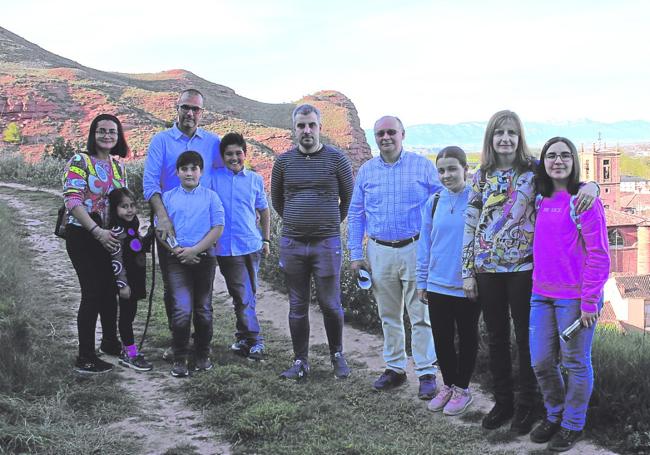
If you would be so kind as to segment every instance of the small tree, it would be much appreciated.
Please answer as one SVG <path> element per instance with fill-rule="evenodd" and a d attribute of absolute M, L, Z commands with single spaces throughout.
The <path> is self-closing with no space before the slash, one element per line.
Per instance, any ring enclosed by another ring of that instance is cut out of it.
<path fill-rule="evenodd" d="M 3 141 L 10 143 L 21 143 L 21 135 L 19 126 L 14 122 L 10 122 L 7 126 L 4 131 L 3 136 Z"/>
<path fill-rule="evenodd" d="M 45 150 L 46 154 L 52 157 L 67 160 L 80 149 L 80 145 L 76 144 L 71 141 L 67 141 L 62 137 L 57 137 L 53 144 L 46 146 Z"/>

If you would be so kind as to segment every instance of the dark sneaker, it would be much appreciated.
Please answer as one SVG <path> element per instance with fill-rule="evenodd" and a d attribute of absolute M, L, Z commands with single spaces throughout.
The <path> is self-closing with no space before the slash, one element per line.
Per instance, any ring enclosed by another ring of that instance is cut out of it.
<path fill-rule="evenodd" d="M 175 360 L 172 367 L 170 374 L 174 377 L 186 377 L 189 375 L 188 364 L 187 359 L 182 359 L 178 360 Z"/>
<path fill-rule="evenodd" d="M 299 381 L 305 378 L 309 373 L 310 368 L 307 362 L 299 359 L 294 361 L 293 365 L 288 369 L 279 375 L 281 378 L 294 380 Z"/>
<path fill-rule="evenodd" d="M 196 358 L 194 368 L 195 371 L 208 371 L 212 369 L 213 368 L 213 364 L 208 356 L 200 356 Z"/>
<path fill-rule="evenodd" d="M 247 342 L 248 341 L 241 339 L 243 340 L 239 340 L 232 344 L 230 348 L 232 352 L 236 354 L 241 356 L 246 357 L 250 354 L 249 353 L 250 348 Z"/>
<path fill-rule="evenodd" d="M 73 368 L 75 372 L 82 374 L 99 374 L 108 372 L 113 369 L 113 365 L 100 359 L 96 357 L 92 358 L 86 358 L 78 357 Z"/>
<path fill-rule="evenodd" d="M 508 406 L 496 403 L 490 412 L 483 418 L 482 423 L 483 428 L 490 430 L 496 429 L 500 427 L 513 417 L 514 410 L 512 406 Z"/>
<path fill-rule="evenodd" d="M 577 431 L 571 430 L 561 427 L 558 432 L 554 435 L 548 444 L 547 447 L 548 450 L 556 452 L 564 452 L 569 450 L 574 447 L 574 445 L 584 437 L 583 431 Z"/>
<path fill-rule="evenodd" d="M 533 407 L 525 406 L 517 406 L 511 424 L 510 431 L 519 435 L 526 435 L 531 431 L 534 424 L 539 419 L 539 415 Z"/>
<path fill-rule="evenodd" d="M 549 441 L 552 437 L 560 428 L 560 423 L 554 423 L 544 418 L 544 421 L 536 427 L 530 434 L 530 441 L 537 443 L 545 443 Z"/>
<path fill-rule="evenodd" d="M 346 360 L 342 352 L 336 352 L 330 356 L 332 365 L 334 370 L 334 374 L 336 379 L 344 379 L 350 376 L 351 371 L 347 364 Z"/>
<path fill-rule="evenodd" d="M 250 360 L 259 361 L 264 360 L 264 345 L 260 343 L 253 345 L 248 352 L 248 359 Z"/>
<path fill-rule="evenodd" d="M 405 383 L 407 378 L 406 373 L 398 373 L 390 369 L 386 369 L 382 375 L 377 379 L 373 385 L 374 389 L 378 391 L 384 391 L 392 389 L 400 386 Z"/>
<path fill-rule="evenodd" d="M 426 374 L 419 377 L 419 385 L 418 398 L 422 400 L 431 400 L 435 396 L 437 387 L 436 384 L 436 379 L 435 375 L 431 374 Z"/>
<path fill-rule="evenodd" d="M 112 341 L 102 340 L 98 351 L 103 354 L 112 356 L 116 356 L 116 357 L 120 355 L 122 351 L 122 347 L 121 343 L 117 340 Z"/>
<path fill-rule="evenodd" d="M 118 361 L 120 365 L 133 369 L 137 371 L 149 371 L 153 369 L 153 365 L 145 359 L 144 354 L 138 354 L 134 357 L 130 357 L 124 350 L 120 355 L 120 356 Z"/>

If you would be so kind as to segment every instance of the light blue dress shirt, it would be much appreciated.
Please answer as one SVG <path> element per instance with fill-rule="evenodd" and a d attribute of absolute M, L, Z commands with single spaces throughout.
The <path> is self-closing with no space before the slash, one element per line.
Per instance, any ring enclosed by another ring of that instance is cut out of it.
<path fill-rule="evenodd" d="M 431 160 L 414 153 L 402 151 L 398 160 L 394 163 L 386 163 L 380 156 L 372 158 L 361 166 L 356 179 L 348 216 L 348 245 L 352 260 L 363 260 L 363 246 L 364 232 L 372 238 L 384 241 L 395 241 L 407 239 L 420 233 L 421 221 L 421 208 L 431 194 L 442 189 L 435 166 Z"/>
<path fill-rule="evenodd" d="M 201 241 L 212 228 L 219 225 L 223 226 L 225 221 L 224 208 L 217 194 L 210 189 L 200 185 L 190 191 L 185 190 L 181 185 L 164 193 L 162 197 L 163 204 L 174 227 L 177 241 L 181 247 L 192 247 Z"/>
<path fill-rule="evenodd" d="M 225 224 L 223 232 L 217 245 L 217 256 L 237 256 L 249 254 L 262 249 L 262 237 L 256 225 L 256 209 L 263 210 L 268 208 L 268 203 L 264 188 L 263 179 L 259 174 L 245 169 L 236 174 L 226 167 L 215 170 L 212 180 L 212 188 L 217 192 L 225 210 Z"/>
<path fill-rule="evenodd" d="M 191 150 L 199 153 L 204 161 L 203 173 L 200 183 L 209 189 L 211 182 L 211 176 L 216 168 L 223 167 L 223 162 L 219 150 L 220 139 L 217 135 L 199 127 L 191 138 L 186 136 L 175 124 L 172 128 L 159 132 L 153 137 L 149 146 L 144 166 L 143 185 L 144 196 L 147 201 L 156 193 L 161 194 L 181 185 L 176 173 L 176 161 L 183 152 Z"/>

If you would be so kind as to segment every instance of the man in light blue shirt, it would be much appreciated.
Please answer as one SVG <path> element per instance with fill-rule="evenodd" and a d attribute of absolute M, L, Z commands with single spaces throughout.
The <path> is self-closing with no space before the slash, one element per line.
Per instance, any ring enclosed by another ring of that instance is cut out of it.
<path fill-rule="evenodd" d="M 153 137 L 149 146 L 144 166 L 143 182 L 144 198 L 149 202 L 157 221 L 156 228 L 158 238 L 166 239 L 171 233 L 172 237 L 175 232 L 161 199 L 164 193 L 179 186 L 180 182 L 176 172 L 176 161 L 183 152 L 190 150 L 198 152 L 202 157 L 204 164 L 204 169 L 201 179 L 201 184 L 209 189 L 214 169 L 224 166 L 219 153 L 220 138 L 216 135 L 199 127 L 203 109 L 203 95 L 197 89 L 186 89 L 181 92 L 176 105 L 177 117 L 173 127 L 158 133 Z M 164 254 L 159 254 L 159 262 L 163 276 L 164 300 L 169 324 L 171 324 L 170 301 L 165 271 L 166 267 L 166 258 Z M 158 243 L 159 253 L 162 248 Z"/>
<path fill-rule="evenodd" d="M 224 206 L 226 223 L 217 247 L 217 259 L 221 273 L 225 279 L 228 291 L 232 298 L 236 317 L 236 340 L 230 349 L 237 354 L 253 360 L 262 360 L 264 356 L 264 346 L 256 313 L 256 287 L 261 255 L 269 255 L 270 212 L 262 178 L 258 173 L 245 169 L 246 143 L 243 137 L 237 133 L 228 133 L 223 138 L 220 145 L 220 153 L 226 167 L 217 169 L 213 176 L 212 187 L 218 194 Z M 257 227 L 256 211 L 259 212 L 262 235 Z"/>
<path fill-rule="evenodd" d="M 375 138 L 381 155 L 371 159 L 361 166 L 356 179 L 348 216 L 348 242 L 352 270 L 356 272 L 363 267 L 371 272 L 373 293 L 377 303 L 384 336 L 384 359 L 387 369 L 374 384 L 375 390 L 386 390 L 405 384 L 407 360 L 403 316 L 405 305 L 412 327 L 411 344 L 416 373 L 420 381 L 419 398 L 429 400 L 434 396 L 436 389 L 435 374 L 437 369 L 434 365 L 436 357 L 427 306 L 418 302 L 416 278 L 416 253 L 421 224 L 421 208 L 431 194 L 441 189 L 434 164 L 426 158 L 403 150 L 402 143 L 405 133 L 402 123 L 397 117 L 386 116 L 379 119 L 374 126 Z M 363 241 L 367 233 L 367 262 L 363 254 Z"/>

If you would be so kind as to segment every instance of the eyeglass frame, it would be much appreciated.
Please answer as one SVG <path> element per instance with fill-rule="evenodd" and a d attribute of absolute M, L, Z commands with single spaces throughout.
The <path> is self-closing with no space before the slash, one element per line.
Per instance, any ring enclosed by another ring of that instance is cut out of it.
<path fill-rule="evenodd" d="M 204 109 L 205 108 L 199 106 L 187 105 L 188 104 L 184 104 L 180 105 L 177 105 L 177 108 L 181 110 L 186 113 L 189 113 L 191 110 L 194 114 L 201 113 Z"/>
<path fill-rule="evenodd" d="M 544 158 L 544 159 L 550 161 L 548 162 L 552 162 L 556 161 L 558 157 L 564 162 L 568 162 L 573 160 L 573 153 L 569 152 L 562 152 L 556 155 L 553 151 L 552 153 L 547 153 Z"/>
<path fill-rule="evenodd" d="M 95 134 L 98 135 L 103 136 L 108 135 L 113 136 L 117 136 L 119 135 L 119 131 L 110 129 L 111 130 L 107 130 L 103 128 L 100 128 L 95 130 Z"/>

